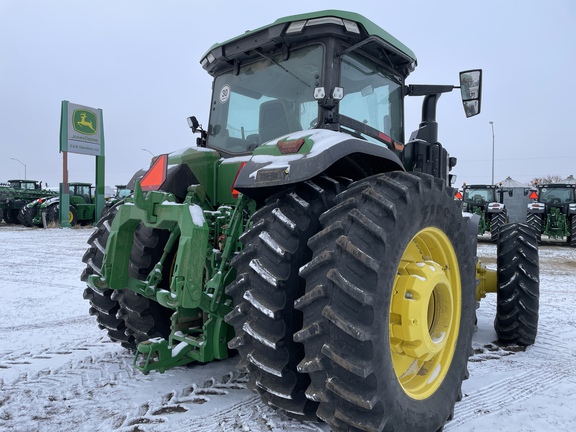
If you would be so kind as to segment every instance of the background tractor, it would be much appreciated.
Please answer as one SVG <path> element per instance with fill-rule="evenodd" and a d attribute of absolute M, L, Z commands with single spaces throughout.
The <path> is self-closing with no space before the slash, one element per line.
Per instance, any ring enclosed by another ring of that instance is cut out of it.
<path fill-rule="evenodd" d="M 194 147 L 158 156 L 148 171 L 134 182 L 134 194 L 102 215 L 84 256 L 85 297 L 90 303 L 90 311 L 111 339 L 136 352 L 134 365 L 146 374 L 189 363 L 225 359 L 231 351 L 239 353 L 239 369 L 250 373 L 249 385 L 268 405 L 300 420 L 324 420 L 335 430 L 439 430 L 451 418 L 467 372 L 477 301 L 488 292 L 499 292 L 495 326 L 499 339 L 527 346 L 535 341 L 538 317 L 538 249 L 533 229 L 520 223 L 503 226 L 498 241 L 498 273 L 476 261 L 477 216 L 462 212 L 461 201 L 454 200 L 450 171 L 457 163 L 437 140 L 436 105 L 440 95 L 459 87 L 467 117 L 480 113 L 481 70 L 461 72 L 461 85 L 409 85 L 404 82 L 416 65 L 415 53 L 371 21 L 355 13 L 330 10 L 281 18 L 268 25 L 212 46 L 200 62 L 214 80 L 208 125 L 205 130 L 194 116 L 188 119 L 192 131 L 199 134 Z M 407 141 L 404 129 L 404 97 L 423 96 L 422 122 Z"/>
<path fill-rule="evenodd" d="M 478 231 L 478 235 L 482 235 L 486 232 L 490 232 L 492 241 L 496 242 L 501 229 L 508 221 L 508 217 L 506 207 L 504 203 L 504 194 L 507 193 L 512 197 L 512 190 L 503 188 L 501 185 L 469 185 L 463 184 L 463 210 L 475 214 L 479 215 Z"/>
<path fill-rule="evenodd" d="M 22 180 L 17 179 L 9 181 L 5 184 L 0 185 L 0 222 L 3 218 L 7 223 L 17 224 L 22 222 L 19 217 L 20 210 L 30 202 L 44 196 L 52 196 L 57 193 L 49 190 L 42 189 L 41 182 L 33 180 Z"/>
<path fill-rule="evenodd" d="M 95 205 L 92 194 L 92 187 L 90 183 L 74 182 L 76 183 L 69 183 L 70 203 L 69 214 L 69 222 L 72 227 L 78 224 L 85 225 L 95 223 Z M 25 226 L 36 226 L 40 227 L 55 226 L 59 226 L 59 213 L 60 209 L 59 200 L 59 194 L 53 196 L 45 196 L 30 203 L 21 210 L 19 217 L 22 222 Z"/>
<path fill-rule="evenodd" d="M 527 216 L 527 223 L 534 228 L 540 241 L 542 235 L 546 235 L 551 239 L 566 239 L 568 244 L 572 247 L 576 247 L 576 184 L 572 183 L 552 183 L 550 184 L 541 184 L 537 185 L 537 190 L 532 192 L 530 198 L 536 200 L 528 205 Z"/>

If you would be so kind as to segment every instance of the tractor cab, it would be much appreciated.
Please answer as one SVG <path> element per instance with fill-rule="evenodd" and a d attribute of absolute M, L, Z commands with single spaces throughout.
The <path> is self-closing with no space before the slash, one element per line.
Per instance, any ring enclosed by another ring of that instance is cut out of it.
<path fill-rule="evenodd" d="M 71 198 L 72 202 L 76 204 L 92 204 L 93 201 L 92 196 L 92 185 L 89 183 L 69 183 L 69 191 Z"/>
<path fill-rule="evenodd" d="M 501 184 L 497 185 L 469 185 L 463 184 L 463 210 L 470 213 L 477 214 L 480 218 L 478 226 L 478 234 L 482 235 L 489 230 L 492 241 L 496 242 L 502 226 L 508 222 L 507 210 L 504 204 L 504 194 L 507 193 L 512 197 L 512 190 L 502 188 Z"/>
<path fill-rule="evenodd" d="M 540 240 L 542 234 L 547 236 L 552 239 L 559 239 L 566 238 L 570 246 L 576 247 L 576 184 L 568 183 L 556 183 L 552 184 L 543 184 L 537 186 L 537 192 L 533 191 L 529 197 L 535 201 L 528 204 L 527 217 L 528 223 L 535 228 L 539 235 Z"/>
<path fill-rule="evenodd" d="M 214 78 L 214 87 L 209 124 L 202 143 L 226 155 L 250 153 L 260 145 L 295 132 L 319 128 L 345 132 L 393 148 L 394 142 L 404 143 L 404 134 L 402 124 L 403 112 L 404 80 L 416 65 L 416 58 L 412 51 L 392 38 L 388 33 L 378 28 L 378 35 L 367 39 L 365 28 L 371 29 L 370 22 L 363 18 L 364 27 L 353 21 L 355 14 L 340 14 L 331 18 L 321 17 L 315 18 L 309 15 L 281 18 L 268 27 L 253 31 L 251 35 L 212 46 L 201 61 L 202 65 Z"/>
<path fill-rule="evenodd" d="M 436 102 L 441 94 L 460 88 L 467 117 L 480 112 L 481 70 L 461 72 L 460 87 L 450 85 L 406 85 L 405 80 L 417 64 L 416 57 L 411 50 L 368 19 L 354 13 L 338 11 L 322 11 L 317 13 L 289 16 L 225 42 L 213 45 L 202 58 L 201 65 L 214 78 L 210 117 L 207 129 L 203 130 L 195 116 L 188 119 L 192 132 L 200 132 L 199 146 L 216 150 L 224 158 L 246 155 L 294 155 L 310 148 L 313 142 L 321 140 L 333 146 L 329 160 L 342 160 L 345 165 L 356 166 L 353 179 L 394 168 L 428 173 L 449 181 L 449 172 L 456 162 L 437 141 Z M 424 96 L 422 122 L 407 144 L 404 126 L 404 96 Z M 268 186 L 283 185 L 301 180 L 293 163 L 289 173 L 271 172 L 260 179 Z M 244 178 L 241 173 L 238 179 L 239 189 L 246 194 L 248 188 L 259 188 L 258 179 Z M 343 135 L 356 139 L 353 144 L 334 145 L 335 141 L 343 141 Z M 328 162 L 309 161 L 321 170 Z M 245 170 L 254 172 L 259 166 Z"/>
<path fill-rule="evenodd" d="M 70 205 L 70 220 L 75 223 L 77 222 L 82 224 L 91 223 L 95 220 L 95 205 L 92 194 L 92 185 L 89 183 L 77 183 L 69 183 Z"/>
<path fill-rule="evenodd" d="M 463 202 L 469 206 L 467 207 L 480 207 L 484 208 L 486 204 L 497 201 L 495 192 L 496 188 L 495 186 L 465 186 L 463 190 Z"/>
<path fill-rule="evenodd" d="M 559 208 L 564 210 L 568 208 L 569 204 L 576 203 L 576 185 L 572 184 L 553 184 L 549 185 L 542 185 L 538 187 L 538 201 L 551 208 Z"/>
<path fill-rule="evenodd" d="M 8 182 L 9 186 L 15 189 L 30 190 L 34 190 L 41 189 L 41 186 L 40 182 L 37 182 L 33 180 L 8 180 Z"/>

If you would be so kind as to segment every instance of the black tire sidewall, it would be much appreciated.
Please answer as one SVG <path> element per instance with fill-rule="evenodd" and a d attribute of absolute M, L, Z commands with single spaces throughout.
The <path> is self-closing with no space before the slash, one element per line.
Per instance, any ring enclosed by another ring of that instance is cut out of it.
<path fill-rule="evenodd" d="M 405 202 L 401 196 L 395 196 L 393 189 L 378 184 L 376 176 L 366 180 L 375 192 L 384 196 L 395 205 L 396 220 L 380 216 L 380 224 L 386 234 L 386 241 L 368 241 L 362 238 L 362 228 L 349 227 L 347 234 L 353 243 L 357 243 L 362 250 L 380 263 L 378 282 L 374 289 L 372 335 L 371 341 L 374 352 L 372 364 L 373 374 L 365 379 L 362 387 L 374 387 L 375 397 L 379 401 L 372 411 L 381 411 L 392 425 L 405 425 L 406 430 L 438 430 L 452 416 L 454 404 L 461 396 L 461 383 L 467 376 L 467 363 L 471 350 L 471 341 L 474 325 L 476 304 L 475 295 L 475 253 L 459 203 L 454 200 L 452 190 L 443 188 L 441 180 L 424 175 L 416 176 L 404 173 L 391 173 L 384 176 L 400 180 L 408 187 L 408 198 Z M 389 321 L 391 295 L 400 260 L 407 246 L 417 233 L 428 227 L 435 227 L 444 232 L 452 244 L 458 262 L 462 287 L 461 318 L 459 328 L 459 334 L 451 363 L 443 381 L 432 395 L 424 400 L 416 400 L 409 396 L 400 385 L 393 366 L 390 348 Z M 340 398 L 335 409 L 342 412 L 358 409 Z M 378 215 L 365 206 L 377 208 L 367 200 L 357 208 L 366 213 L 372 212 L 372 220 L 377 221 Z M 365 194 L 366 187 L 359 185 L 344 193 L 343 200 L 354 194 L 353 189 Z M 339 299 L 340 293 L 334 292 L 331 302 L 345 303 L 344 295 Z M 335 259 L 337 268 L 344 266 L 346 258 L 338 259 L 339 251 Z M 334 337 L 337 332 L 328 337 L 336 344 Z M 357 316 L 363 316 L 363 311 L 357 311 Z M 350 375 L 343 374 L 349 379 L 355 379 Z"/>

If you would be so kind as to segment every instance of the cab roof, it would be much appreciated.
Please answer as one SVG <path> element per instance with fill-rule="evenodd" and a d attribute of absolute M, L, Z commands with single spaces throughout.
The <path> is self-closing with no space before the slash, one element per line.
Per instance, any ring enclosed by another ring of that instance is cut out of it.
<path fill-rule="evenodd" d="M 317 20 L 315 24 L 322 24 L 321 18 L 338 18 L 342 20 L 358 24 L 363 35 L 359 36 L 359 41 L 373 36 L 379 45 L 387 48 L 392 56 L 396 58 L 395 63 L 407 74 L 413 70 L 417 64 L 417 60 L 413 51 L 389 33 L 370 20 L 357 13 L 338 10 L 324 10 L 315 12 L 287 16 L 279 19 L 268 25 L 249 31 L 223 42 L 212 45 L 202 57 L 201 62 L 203 66 L 210 74 L 221 68 L 210 65 L 212 56 L 218 64 L 221 60 L 229 61 L 235 58 L 243 48 L 251 49 L 255 46 L 264 46 L 271 43 L 275 43 L 287 37 L 286 31 L 291 23 L 304 22 L 311 20 Z M 330 23 L 326 20 L 325 24 Z"/>

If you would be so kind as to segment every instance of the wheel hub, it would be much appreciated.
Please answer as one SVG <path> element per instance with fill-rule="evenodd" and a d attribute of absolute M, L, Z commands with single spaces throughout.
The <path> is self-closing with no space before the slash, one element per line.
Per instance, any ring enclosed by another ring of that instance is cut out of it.
<path fill-rule="evenodd" d="M 392 291 L 389 315 L 389 334 L 390 350 L 393 366 L 398 380 L 407 395 L 415 399 L 424 399 L 430 397 L 438 388 L 444 379 L 450 367 L 456 347 L 460 324 L 462 295 L 458 260 L 451 242 L 444 232 L 434 227 L 428 227 L 417 233 L 408 244 L 401 257 Z"/>
<path fill-rule="evenodd" d="M 452 319 L 452 296 L 449 288 L 450 283 L 441 266 L 437 263 L 431 261 L 417 262 L 416 263 L 403 261 L 399 268 L 399 273 L 392 305 L 392 313 L 400 317 L 399 322 L 392 325 L 392 347 L 398 353 L 404 353 L 412 358 L 427 361 L 439 353 L 445 346 Z"/>

